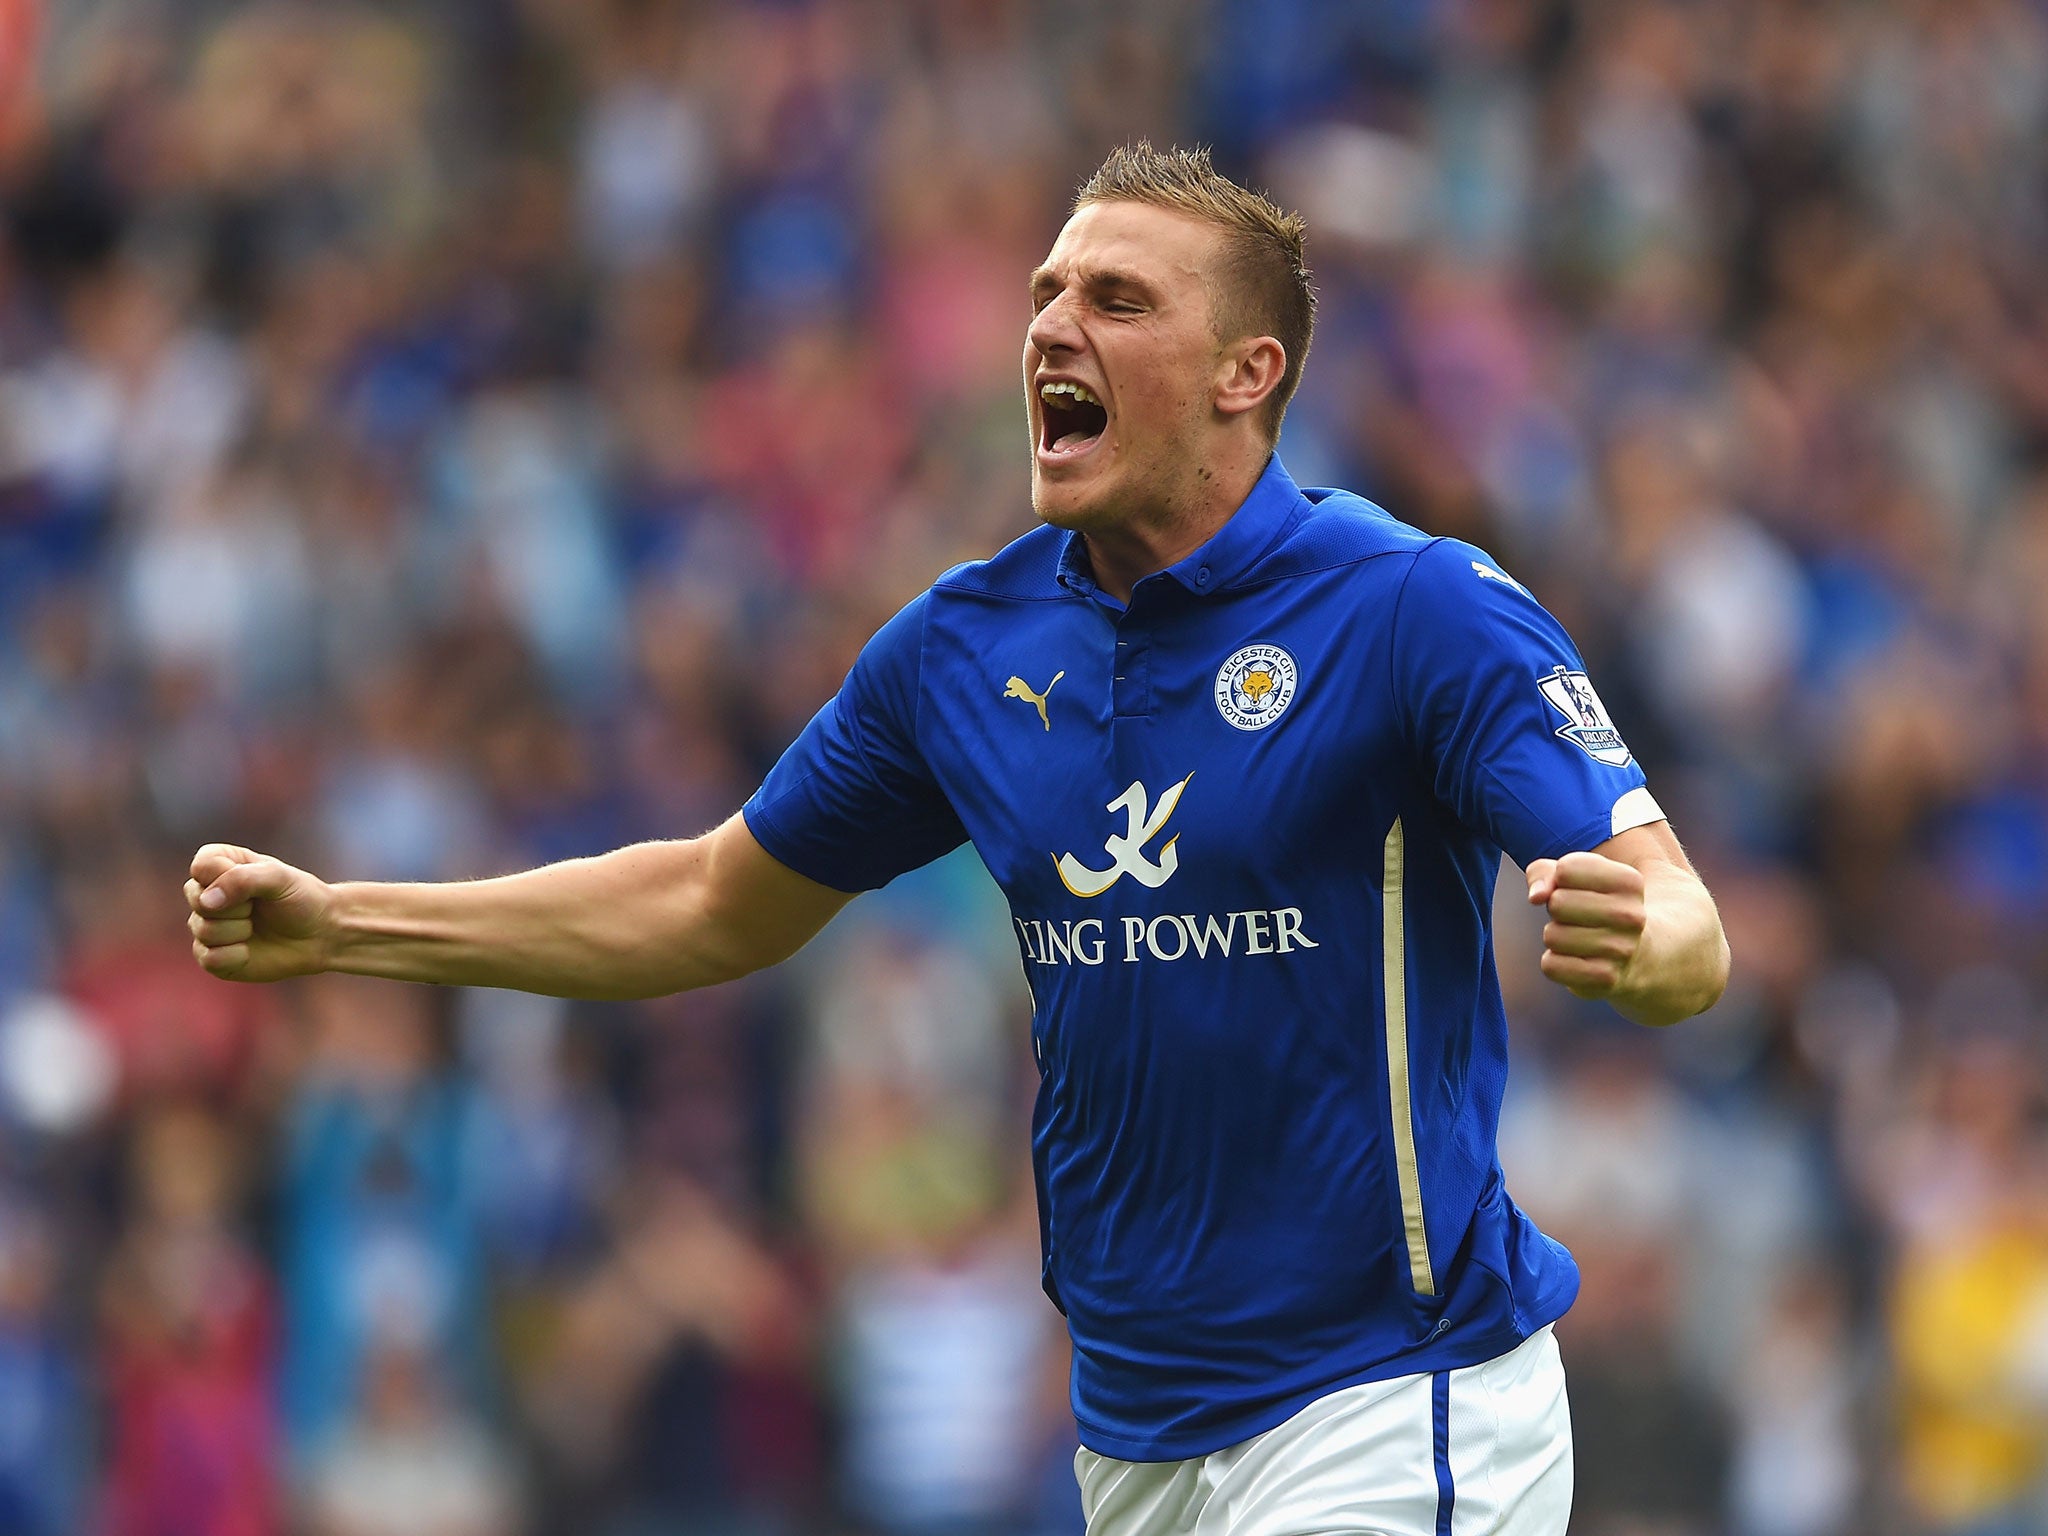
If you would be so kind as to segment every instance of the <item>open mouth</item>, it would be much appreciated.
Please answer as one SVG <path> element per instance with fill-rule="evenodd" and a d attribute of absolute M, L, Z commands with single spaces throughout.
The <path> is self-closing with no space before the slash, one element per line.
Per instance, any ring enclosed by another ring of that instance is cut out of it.
<path fill-rule="evenodd" d="M 1049 456 L 1062 458 L 1076 456 L 1091 448 L 1107 428 L 1107 412 L 1100 402 L 1086 387 L 1075 383 L 1057 382 L 1041 386 L 1041 450 Z"/>

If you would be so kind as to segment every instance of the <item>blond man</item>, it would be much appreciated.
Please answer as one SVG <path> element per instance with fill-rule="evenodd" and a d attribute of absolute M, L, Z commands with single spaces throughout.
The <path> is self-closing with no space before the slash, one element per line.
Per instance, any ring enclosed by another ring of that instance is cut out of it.
<path fill-rule="evenodd" d="M 1347 492 L 1298 488 L 1273 451 L 1308 352 L 1315 309 L 1299 220 L 1217 174 L 1202 153 L 1121 149 L 1087 183 L 1031 287 L 1023 360 L 1038 527 L 990 559 L 951 570 L 889 623 L 741 813 L 708 834 L 460 886 L 335 884 L 239 847 L 202 848 L 187 888 L 198 961 L 214 974 L 257 982 L 324 969 L 581 996 L 644 997 L 723 981 L 786 958 L 856 894 L 971 840 L 1008 898 L 1034 1003 L 1033 1043 L 1042 1078 L 1033 1131 L 1046 1289 L 1073 1332 L 1079 1478 L 1092 1536 L 1290 1536 L 1349 1530 L 1399 1536 L 1562 1536 L 1570 1504 L 1571 1450 L 1562 1374 L 1549 1328 L 1577 1293 L 1575 1266 L 1508 1198 L 1494 1146 L 1507 1042 L 1490 938 L 1490 899 L 1503 850 L 1526 869 L 1530 901 L 1547 908 L 1543 974 L 1644 1024 L 1669 1024 L 1713 1003 L 1729 964 L 1719 919 L 1562 628 L 1482 550 L 1424 534 Z"/>

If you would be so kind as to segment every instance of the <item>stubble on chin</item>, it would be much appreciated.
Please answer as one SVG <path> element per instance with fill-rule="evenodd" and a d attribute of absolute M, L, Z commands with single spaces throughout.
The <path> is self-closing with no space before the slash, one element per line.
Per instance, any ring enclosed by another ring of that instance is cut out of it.
<path fill-rule="evenodd" d="M 1095 531 L 1111 520 L 1107 515 L 1105 509 L 1083 497 L 1055 492 L 1048 494 L 1045 487 L 1035 479 L 1032 488 L 1033 513 L 1044 523 L 1069 531 L 1084 533 Z"/>

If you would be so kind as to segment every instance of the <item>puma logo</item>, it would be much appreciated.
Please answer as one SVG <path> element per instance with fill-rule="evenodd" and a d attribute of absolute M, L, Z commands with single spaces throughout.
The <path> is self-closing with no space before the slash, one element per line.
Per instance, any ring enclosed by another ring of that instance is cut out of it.
<path fill-rule="evenodd" d="M 1052 689 L 1064 676 L 1063 668 L 1053 676 L 1043 691 L 1034 691 L 1021 677 L 1011 676 L 1007 681 L 1003 697 L 1021 699 L 1035 706 L 1045 728 L 1049 733 L 1050 725 L 1046 699 Z"/>

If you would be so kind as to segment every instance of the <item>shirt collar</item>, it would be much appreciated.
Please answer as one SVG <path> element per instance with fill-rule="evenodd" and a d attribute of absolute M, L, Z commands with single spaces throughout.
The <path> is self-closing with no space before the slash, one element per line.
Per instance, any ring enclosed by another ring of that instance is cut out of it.
<path fill-rule="evenodd" d="M 1200 597 L 1222 590 L 1248 571 L 1293 523 L 1303 497 L 1275 452 L 1244 502 L 1208 541 L 1161 573 Z M 1065 537 L 1058 565 L 1058 579 L 1063 586 L 1089 594 L 1097 591 L 1082 535 L 1070 531 Z"/>

